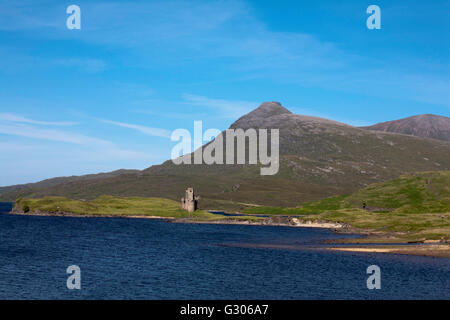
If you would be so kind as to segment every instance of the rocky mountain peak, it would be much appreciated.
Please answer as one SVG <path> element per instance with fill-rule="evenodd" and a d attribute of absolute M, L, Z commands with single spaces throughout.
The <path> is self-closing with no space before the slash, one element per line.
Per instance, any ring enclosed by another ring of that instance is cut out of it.
<path fill-rule="evenodd" d="M 246 115 L 242 116 L 245 117 L 249 116 L 252 117 L 269 117 L 282 114 L 292 114 L 289 110 L 282 106 L 280 102 L 264 102 L 257 108 L 251 112 Z"/>
<path fill-rule="evenodd" d="M 243 116 L 233 123 L 230 128 L 246 128 L 249 124 L 253 123 L 257 123 L 268 118 L 285 114 L 293 114 L 289 110 L 282 106 L 280 102 L 263 102 L 260 106 L 249 113 Z"/>

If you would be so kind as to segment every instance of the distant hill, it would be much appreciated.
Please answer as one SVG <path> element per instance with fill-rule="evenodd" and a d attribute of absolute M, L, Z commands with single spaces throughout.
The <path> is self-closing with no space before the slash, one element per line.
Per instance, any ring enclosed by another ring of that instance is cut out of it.
<path fill-rule="evenodd" d="M 384 122 L 361 128 L 372 130 L 387 132 L 391 132 L 411 135 L 425 138 L 429 138 L 447 141 L 450 141 L 450 118 L 448 117 L 429 114 L 423 114 L 392 121 Z"/>
<path fill-rule="evenodd" d="M 35 183 L 21 184 L 8 187 L 0 187 L 0 196 L 4 193 L 20 193 L 24 189 L 46 189 L 51 188 L 57 186 L 62 186 L 65 184 L 76 181 L 83 181 L 114 177 L 119 175 L 126 174 L 137 174 L 141 171 L 137 170 L 131 170 L 121 169 L 114 171 L 105 173 L 91 174 L 79 176 L 75 176 L 59 177 L 43 180 Z"/>
<path fill-rule="evenodd" d="M 278 102 L 266 102 L 251 112 L 238 119 L 229 128 L 280 128 L 280 170 L 276 176 L 260 176 L 259 165 L 176 165 L 170 160 L 141 171 L 128 171 L 115 175 L 107 176 L 68 178 L 61 182 L 31 184 L 19 187 L 15 186 L 0 189 L 0 198 L 4 200 L 13 200 L 19 196 L 33 197 L 52 196 L 64 196 L 76 199 L 92 199 L 102 195 L 160 197 L 178 200 L 183 196 L 186 187 L 193 186 L 201 196 L 200 207 L 216 209 L 239 209 L 240 204 L 258 204 L 276 206 L 294 206 L 302 202 L 315 200 L 334 195 L 350 194 L 374 182 L 380 182 L 395 178 L 403 174 L 420 171 L 450 170 L 450 142 L 424 138 L 408 135 L 363 129 L 326 119 L 293 114 Z"/>

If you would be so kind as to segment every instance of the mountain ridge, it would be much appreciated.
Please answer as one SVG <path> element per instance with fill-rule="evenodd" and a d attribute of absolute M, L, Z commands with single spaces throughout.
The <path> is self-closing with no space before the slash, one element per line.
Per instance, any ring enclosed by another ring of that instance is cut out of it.
<path fill-rule="evenodd" d="M 426 138 L 448 141 L 450 141 L 450 118 L 448 117 L 431 114 L 421 114 L 400 119 L 378 123 L 370 126 L 365 126 L 360 128 L 371 130 L 398 133 L 411 135 Z"/>
<path fill-rule="evenodd" d="M 259 176 L 259 165 L 176 165 L 170 160 L 140 171 L 127 171 L 122 174 L 89 178 L 67 179 L 59 184 L 22 186 L 19 191 L 16 186 L 0 188 L 0 199 L 13 200 L 18 197 L 64 196 L 76 199 L 91 199 L 101 195 L 161 197 L 177 200 L 182 196 L 186 187 L 193 186 L 202 197 L 201 205 L 213 209 L 226 208 L 241 203 L 252 203 L 266 205 L 295 206 L 304 201 L 315 200 L 334 195 L 351 193 L 374 182 L 379 182 L 391 179 L 403 174 L 419 171 L 450 170 L 450 142 L 388 132 L 369 130 L 352 126 L 331 120 L 293 114 L 279 103 L 269 102 L 262 104 L 256 109 L 241 117 L 230 125 L 231 129 L 266 128 L 276 128 L 280 130 L 280 170 L 275 176 Z"/>

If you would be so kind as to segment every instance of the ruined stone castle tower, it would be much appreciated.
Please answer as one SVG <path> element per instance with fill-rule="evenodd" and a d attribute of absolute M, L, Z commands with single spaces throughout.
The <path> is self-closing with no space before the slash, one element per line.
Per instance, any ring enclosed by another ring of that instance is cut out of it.
<path fill-rule="evenodd" d="M 181 209 L 187 210 L 189 212 L 193 212 L 198 209 L 198 204 L 199 196 L 196 196 L 195 197 L 193 188 L 188 188 L 186 191 L 185 197 L 181 198 Z"/>

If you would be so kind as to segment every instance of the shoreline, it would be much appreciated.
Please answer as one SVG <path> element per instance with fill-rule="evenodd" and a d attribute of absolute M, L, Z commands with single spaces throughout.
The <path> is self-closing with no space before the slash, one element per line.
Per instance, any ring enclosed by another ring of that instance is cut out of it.
<path fill-rule="evenodd" d="M 5 212 L 4 214 L 16 215 L 27 216 L 48 216 L 65 217 L 88 218 L 123 218 L 142 219 L 146 219 L 169 220 L 174 220 L 178 218 L 172 217 L 155 216 L 135 215 L 127 215 L 119 214 L 115 215 L 97 214 L 76 214 L 64 212 L 65 213 L 59 213 L 37 212 L 32 212 L 28 213 L 20 212 L 16 212 L 10 211 L 12 212 Z"/>
<path fill-rule="evenodd" d="M 170 222 L 177 223 L 187 223 L 210 224 L 222 224 L 243 225 L 266 226 L 276 226 L 291 227 L 310 228 L 331 229 L 337 232 L 341 229 L 346 229 L 350 227 L 344 224 L 329 222 L 314 222 L 310 221 L 306 222 L 298 222 L 294 220 L 295 218 L 288 219 L 284 222 L 279 222 L 275 221 L 270 217 L 263 220 L 257 221 L 233 219 L 232 217 L 226 219 L 208 220 L 195 220 L 183 218 L 175 218 Z"/>
<path fill-rule="evenodd" d="M 145 219 L 156 219 L 169 220 L 174 223 L 187 223 L 210 224 L 225 224 L 248 225 L 275 226 L 296 227 L 333 229 L 336 231 L 339 229 L 346 229 L 350 227 L 349 225 L 331 222 L 316 222 L 310 221 L 302 222 L 297 218 L 291 218 L 279 219 L 278 217 L 270 217 L 259 221 L 257 220 L 233 219 L 232 215 L 227 218 L 214 220 L 197 220 L 189 218 L 180 218 L 169 216 L 165 217 L 161 216 L 131 215 L 121 214 L 114 215 L 108 214 L 76 214 L 68 212 L 38 212 L 34 211 L 25 213 L 12 210 L 9 212 L 5 212 L 5 214 L 28 216 L 51 216 L 66 217 L 89 218 L 122 218 Z M 274 220 L 273 218 L 278 218 Z"/>

